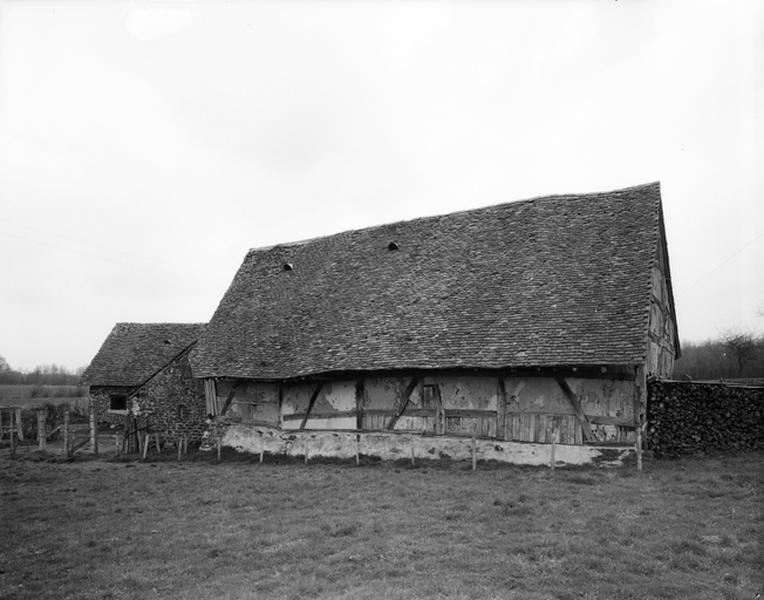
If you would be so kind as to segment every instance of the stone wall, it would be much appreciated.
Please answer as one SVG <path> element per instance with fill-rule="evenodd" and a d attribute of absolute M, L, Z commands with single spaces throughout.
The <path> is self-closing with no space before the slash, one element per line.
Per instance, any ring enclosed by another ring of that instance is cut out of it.
<path fill-rule="evenodd" d="M 200 441 L 206 426 L 205 422 L 206 414 L 203 385 L 202 381 L 193 379 L 188 359 L 188 354 L 184 354 L 169 365 L 146 384 L 128 404 L 127 408 L 131 418 L 135 417 L 140 427 L 147 425 L 150 432 L 158 432 L 162 437 L 174 440 L 180 435 L 186 435 L 190 441 Z M 110 386 L 91 386 L 90 392 L 91 401 L 96 414 L 97 421 L 120 425 L 125 424 L 126 414 L 109 410 L 111 394 L 127 395 L 133 388 Z"/>
<path fill-rule="evenodd" d="M 472 459 L 473 440 L 465 437 L 423 435 L 411 432 L 376 432 L 354 433 L 343 431 L 287 431 L 269 427 L 240 424 L 228 425 L 222 438 L 222 444 L 240 451 L 257 454 L 261 451 L 270 454 L 297 457 L 331 457 L 351 460 L 356 454 L 388 460 L 411 460 L 412 452 L 416 460 L 450 459 L 468 461 Z M 605 447 L 574 445 L 535 444 L 475 439 L 474 444 L 477 461 L 490 461 L 526 465 L 551 465 L 553 451 L 555 466 L 595 464 L 614 466 L 621 465 L 633 455 L 634 447 Z"/>
<path fill-rule="evenodd" d="M 89 392 L 92 407 L 95 412 L 96 421 L 100 423 L 107 423 L 116 425 L 120 425 L 124 424 L 125 418 L 125 413 L 109 412 L 111 395 L 114 394 L 126 396 L 132 388 L 123 386 L 91 386 Z"/>
<path fill-rule="evenodd" d="M 206 427 L 205 423 L 206 415 L 203 384 L 201 380 L 193 379 L 187 353 L 172 363 L 150 381 L 138 395 L 137 401 L 140 418 L 148 422 L 150 431 L 157 431 L 172 439 L 182 434 L 188 436 L 189 440 L 200 441 Z"/>

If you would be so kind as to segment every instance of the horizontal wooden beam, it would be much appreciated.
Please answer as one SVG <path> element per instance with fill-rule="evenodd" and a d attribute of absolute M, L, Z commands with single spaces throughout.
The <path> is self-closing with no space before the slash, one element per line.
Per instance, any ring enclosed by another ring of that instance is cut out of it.
<path fill-rule="evenodd" d="M 495 377 L 501 375 L 508 377 L 554 377 L 558 375 L 569 377 L 624 380 L 634 381 L 635 365 L 619 365 L 597 364 L 588 365 L 524 366 L 506 366 L 491 368 L 475 368 L 387 369 L 361 371 L 357 370 L 336 371 L 296 377 L 252 379 L 254 381 L 290 384 L 378 378 L 392 378 L 425 377 L 434 378 L 446 376 L 456 376 Z"/>
<path fill-rule="evenodd" d="M 600 425 L 611 425 L 630 428 L 634 427 L 634 420 L 621 417 L 617 417 L 602 415 L 596 415 L 586 414 L 585 416 L 590 423 Z M 517 411 L 515 412 L 507 413 L 507 417 L 530 416 L 530 415 L 553 418 L 554 417 L 577 417 L 573 411 L 569 412 L 555 412 L 555 413 L 539 411 Z"/>
<path fill-rule="evenodd" d="M 445 417 L 486 418 L 484 417 L 496 418 L 496 410 L 468 409 L 445 409 Z M 341 411 L 312 411 L 309 415 L 309 419 L 323 419 L 352 417 L 357 415 L 357 411 L 353 409 Z M 432 417 L 433 413 L 432 409 L 414 409 L 408 408 L 403 416 L 422 417 Z M 394 416 L 396 411 L 383 409 L 364 409 L 364 414 L 375 416 Z M 306 417 L 307 412 L 295 412 L 282 415 L 282 419 L 301 419 Z"/>

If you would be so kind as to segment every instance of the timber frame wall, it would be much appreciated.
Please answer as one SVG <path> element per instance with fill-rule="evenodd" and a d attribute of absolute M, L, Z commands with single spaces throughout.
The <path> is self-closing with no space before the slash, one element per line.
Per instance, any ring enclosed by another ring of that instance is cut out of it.
<path fill-rule="evenodd" d="M 603 442 L 633 444 L 644 419 L 645 406 L 644 367 L 603 367 L 594 368 L 516 369 L 497 371 L 434 371 L 342 374 L 305 380 L 267 381 L 227 378 L 205 379 L 206 411 L 228 421 L 291 430 L 390 431 L 542 443 L 582 444 Z"/>

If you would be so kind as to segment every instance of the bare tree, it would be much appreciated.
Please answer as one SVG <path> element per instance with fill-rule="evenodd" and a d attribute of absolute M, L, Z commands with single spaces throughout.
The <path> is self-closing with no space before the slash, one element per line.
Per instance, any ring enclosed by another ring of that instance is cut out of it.
<path fill-rule="evenodd" d="M 736 362 L 738 367 L 738 375 L 742 375 L 746 363 L 754 358 L 757 352 L 757 345 L 755 337 L 749 333 L 729 332 L 722 338 L 722 343 L 727 353 L 729 353 Z"/>

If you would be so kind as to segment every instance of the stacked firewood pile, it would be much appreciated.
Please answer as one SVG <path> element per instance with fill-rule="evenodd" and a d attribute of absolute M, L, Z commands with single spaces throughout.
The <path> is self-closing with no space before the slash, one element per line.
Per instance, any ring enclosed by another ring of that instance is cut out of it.
<path fill-rule="evenodd" d="M 654 452 L 656 457 L 669 457 L 689 454 L 725 451 L 744 451 L 764 448 L 764 389 L 740 388 L 714 384 L 652 380 L 648 382 L 647 428 L 646 435 L 647 447 Z"/>

